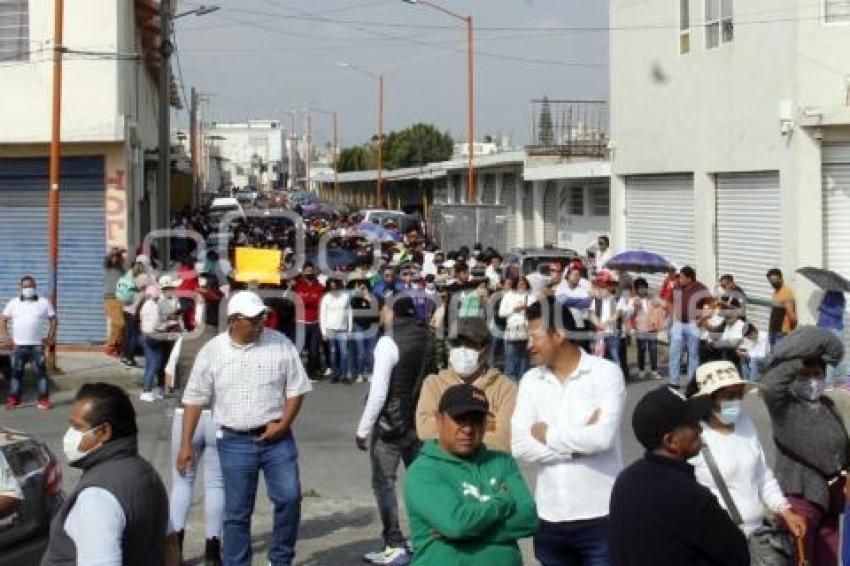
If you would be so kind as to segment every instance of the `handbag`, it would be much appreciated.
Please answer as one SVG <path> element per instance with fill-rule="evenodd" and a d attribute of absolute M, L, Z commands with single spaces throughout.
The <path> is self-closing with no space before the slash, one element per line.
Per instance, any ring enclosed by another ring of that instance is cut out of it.
<path fill-rule="evenodd" d="M 780 521 L 775 519 L 771 520 L 766 519 L 764 524 L 749 536 L 748 543 L 751 561 L 751 566 L 783 566 L 799 564 L 805 564 L 804 559 L 799 561 L 793 536 Z M 743 520 L 722 476 L 707 443 L 703 442 L 702 452 L 712 478 L 719 491 L 728 512 L 734 523 L 738 526 L 742 524 Z"/>

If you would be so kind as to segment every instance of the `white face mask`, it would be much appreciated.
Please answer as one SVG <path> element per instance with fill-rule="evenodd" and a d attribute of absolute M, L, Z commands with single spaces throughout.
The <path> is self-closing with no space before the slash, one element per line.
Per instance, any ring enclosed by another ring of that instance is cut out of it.
<path fill-rule="evenodd" d="M 79 451 L 79 447 L 84 437 L 101 427 L 96 427 L 85 432 L 80 431 L 72 427 L 69 427 L 63 438 L 63 450 L 69 463 L 77 462 L 99 446 L 94 447 L 86 452 Z"/>
<path fill-rule="evenodd" d="M 462 378 L 468 377 L 477 371 L 481 365 L 480 356 L 480 351 L 471 348 L 463 347 L 456 347 L 450 349 L 449 358 L 449 364 L 454 371 Z"/>
<path fill-rule="evenodd" d="M 21 289 L 21 293 L 24 298 L 29 299 L 34 298 L 36 295 L 36 289 L 33 287 L 27 287 Z"/>

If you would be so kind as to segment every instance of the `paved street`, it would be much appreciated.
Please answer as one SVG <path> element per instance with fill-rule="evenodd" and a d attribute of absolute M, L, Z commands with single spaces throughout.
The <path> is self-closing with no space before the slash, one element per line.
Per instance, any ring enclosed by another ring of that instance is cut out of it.
<path fill-rule="evenodd" d="M 327 565 L 358 564 L 362 554 L 379 546 L 380 528 L 371 493 L 368 457 L 353 446 L 354 431 L 368 388 L 366 384 L 348 386 L 316 383 L 314 392 L 308 396 L 296 427 L 300 454 L 302 486 L 304 491 L 303 514 L 298 547 L 297 564 Z M 136 403 L 141 433 L 140 442 L 142 454 L 153 462 L 166 482 L 170 483 L 170 440 L 171 418 L 174 400 L 153 404 Z M 56 395 L 56 408 L 48 412 L 25 409 L 2 413 L 2 425 L 33 432 L 45 440 L 61 458 L 61 438 L 66 428 L 66 419 L 72 391 L 63 391 Z M 65 379 L 77 379 L 86 373 L 86 363 L 97 377 L 129 385 L 142 374 L 111 367 L 111 361 L 103 356 L 75 354 L 73 368 Z M 627 463 L 639 457 L 641 451 L 631 431 L 630 418 L 632 408 L 643 393 L 661 382 L 630 383 L 628 390 L 627 414 L 623 422 L 623 442 L 624 458 Z M 253 530 L 256 554 L 254 564 L 263 564 L 271 525 L 271 513 L 264 491 L 260 492 Z M 203 550 L 203 505 L 196 505 L 188 531 L 186 555 L 189 564 L 199 564 Z M 756 394 L 746 396 L 747 413 L 757 422 L 766 450 L 773 459 L 766 411 Z M 65 467 L 65 486 L 70 489 L 77 477 L 77 472 Z M 530 541 L 524 541 L 523 548 L 527 563 L 532 564 Z M 134 389 L 133 398 L 138 399 L 138 392 Z M 200 490 L 195 498 L 201 502 Z"/>

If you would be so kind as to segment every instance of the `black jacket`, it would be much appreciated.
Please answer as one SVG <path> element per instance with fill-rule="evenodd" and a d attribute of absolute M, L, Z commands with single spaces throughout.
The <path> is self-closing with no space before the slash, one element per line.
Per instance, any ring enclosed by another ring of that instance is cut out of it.
<path fill-rule="evenodd" d="M 424 377 L 436 373 L 433 338 L 428 330 L 416 322 L 415 318 L 405 317 L 394 320 L 391 337 L 399 350 L 399 359 L 392 372 L 386 401 L 381 413 L 381 422 L 392 424 L 392 428 L 398 433 L 415 430 L 415 410 Z"/>
<path fill-rule="evenodd" d="M 611 564 L 616 566 L 746 566 L 750 564 L 749 550 L 745 536 L 721 507 L 713 494 L 697 482 L 693 467 L 687 463 L 649 453 L 621 473 L 614 485 L 610 507 L 610 540 Z"/>
<path fill-rule="evenodd" d="M 104 489 L 113 495 L 120 504 L 126 519 L 122 548 L 122 563 L 126 566 L 157 566 L 162 564 L 164 543 L 168 521 L 168 497 L 164 486 L 155 469 L 138 454 L 137 439 L 133 436 L 110 441 L 72 465 L 83 469 L 83 474 L 74 490 L 65 501 L 51 524 L 49 542 L 41 563 L 42 566 L 72 566 L 77 564 L 75 543 L 65 532 L 64 524 L 80 493 L 88 487 L 96 487 Z"/>

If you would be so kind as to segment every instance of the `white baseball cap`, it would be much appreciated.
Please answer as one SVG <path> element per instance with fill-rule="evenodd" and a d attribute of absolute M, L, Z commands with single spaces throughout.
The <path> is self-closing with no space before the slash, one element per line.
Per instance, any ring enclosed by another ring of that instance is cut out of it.
<path fill-rule="evenodd" d="M 255 293 L 248 291 L 239 291 L 232 296 L 228 302 L 227 311 L 228 316 L 239 315 L 252 318 L 266 312 L 267 308 L 260 297 Z"/>
<path fill-rule="evenodd" d="M 697 395 L 710 395 L 721 389 L 731 386 L 744 385 L 752 385 L 752 383 L 743 380 L 735 366 L 732 362 L 726 361 L 714 361 L 703 364 L 699 366 L 696 372 L 696 379 L 698 387 Z"/>
<path fill-rule="evenodd" d="M 178 287 L 183 283 L 180 279 L 172 277 L 171 275 L 166 274 L 159 277 L 158 284 L 161 289 L 173 289 Z"/>

